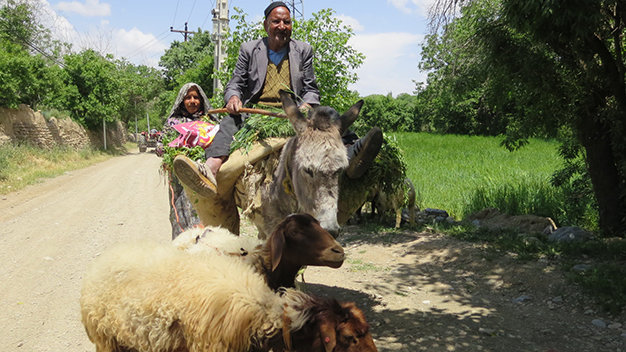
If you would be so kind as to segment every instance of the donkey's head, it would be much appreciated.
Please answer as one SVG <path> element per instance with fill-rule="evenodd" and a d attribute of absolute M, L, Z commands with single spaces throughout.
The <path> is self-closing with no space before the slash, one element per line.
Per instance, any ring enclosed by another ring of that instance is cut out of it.
<path fill-rule="evenodd" d="M 283 148 L 284 160 L 284 166 L 291 179 L 292 188 L 299 207 L 293 212 L 300 212 L 309 213 L 319 220 L 322 227 L 328 231 L 336 237 L 340 229 L 337 219 L 339 192 L 339 177 L 348 165 L 347 151 L 340 136 L 356 119 L 363 103 L 362 99 L 341 116 L 333 108 L 326 106 L 319 106 L 309 112 L 308 116 L 304 116 L 298 109 L 294 100 L 289 93 L 281 91 L 281 98 L 284 109 L 296 133 L 295 137 Z"/>

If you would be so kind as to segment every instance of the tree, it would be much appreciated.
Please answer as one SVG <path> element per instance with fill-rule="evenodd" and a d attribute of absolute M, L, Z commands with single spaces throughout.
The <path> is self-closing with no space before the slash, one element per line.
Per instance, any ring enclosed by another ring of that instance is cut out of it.
<path fill-rule="evenodd" d="M 59 74 L 61 70 L 51 53 L 57 48 L 44 39 L 49 38 L 49 31 L 38 23 L 33 13 L 33 8 L 28 1 L 22 1 L 8 0 L 0 9 L 0 106 L 15 107 L 19 104 L 27 104 L 34 108 L 40 103 L 50 102 L 52 94 L 59 90 L 61 83 Z"/>
<path fill-rule="evenodd" d="M 364 98 L 365 102 L 359 115 L 359 119 L 355 123 L 355 129 L 358 134 L 363 134 L 367 132 L 371 126 L 378 126 L 385 132 L 398 131 L 406 132 L 420 130 L 420 125 L 419 120 L 416 116 L 416 97 L 408 94 L 400 94 L 397 98 L 393 98 L 391 94 L 385 95 L 371 95 Z"/>
<path fill-rule="evenodd" d="M 459 22 L 470 19 L 473 26 L 466 37 L 471 47 L 482 48 L 482 52 L 468 51 L 462 61 L 469 65 L 472 61 L 489 68 L 493 86 L 484 96 L 490 108 L 497 113 L 506 113 L 509 117 L 506 130 L 508 147 L 518 147 L 529 136 L 540 131 L 545 133 L 548 129 L 570 131 L 575 143 L 564 144 L 563 155 L 570 160 L 580 157 L 584 160 L 598 206 L 599 226 L 605 235 L 626 236 L 626 134 L 624 122 L 626 114 L 626 64 L 623 54 L 626 11 L 621 1 L 567 1 L 531 2 L 520 0 L 476 0 L 465 2 Z M 455 2 L 442 0 L 439 4 Z"/>
<path fill-rule="evenodd" d="M 346 110 L 358 100 L 358 93 L 349 90 L 348 86 L 358 80 L 358 76 L 354 71 L 362 64 L 365 56 L 349 45 L 348 41 L 353 35 L 353 31 L 350 27 L 343 25 L 342 21 L 334 17 L 335 12 L 331 9 L 324 9 L 312 14 L 312 19 L 295 22 L 294 27 L 294 37 L 311 44 L 315 53 L 314 67 L 317 81 L 320 90 L 321 104 L 331 106 L 340 111 Z"/>
<path fill-rule="evenodd" d="M 200 85 L 208 96 L 212 96 L 213 84 L 212 78 L 214 65 L 214 46 L 209 32 L 198 29 L 198 32 L 192 35 L 188 41 L 184 42 L 174 41 L 169 48 L 160 59 L 159 64 L 163 69 L 167 89 L 177 91 L 184 84 L 188 82 L 194 82 Z"/>
<path fill-rule="evenodd" d="M 90 48 L 79 53 L 66 55 L 63 76 L 65 87 L 60 96 L 59 105 L 70 113 L 73 119 L 80 122 L 90 129 L 98 128 L 105 121 L 110 122 L 118 119 L 121 101 L 119 76 L 116 71 L 116 67 L 111 57 L 103 57 Z"/>
<path fill-rule="evenodd" d="M 158 98 L 162 91 L 165 90 L 163 78 L 159 70 L 143 65 L 134 65 L 125 60 L 117 60 L 115 63 L 117 72 L 119 76 L 120 88 L 120 104 L 119 113 L 121 121 L 125 123 L 129 126 L 134 126 L 135 118 L 143 119 L 154 104 L 154 100 Z"/>

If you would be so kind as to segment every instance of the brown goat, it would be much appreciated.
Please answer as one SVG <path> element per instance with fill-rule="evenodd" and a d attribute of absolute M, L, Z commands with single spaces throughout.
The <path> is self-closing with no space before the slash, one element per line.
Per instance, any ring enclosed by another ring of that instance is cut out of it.
<path fill-rule="evenodd" d="M 314 217 L 308 214 L 293 214 L 286 217 L 276 228 L 260 249 L 260 255 L 255 264 L 257 272 L 262 272 L 266 274 L 268 285 L 275 290 L 281 287 L 295 287 L 294 282 L 298 272 L 304 265 L 319 266 L 327 266 L 333 268 L 339 268 L 343 263 L 345 256 L 343 248 L 328 231 L 326 231 Z"/>
<path fill-rule="evenodd" d="M 294 281 L 299 270 L 304 266 L 327 266 L 333 268 L 339 268 L 343 263 L 345 256 L 343 248 L 328 231 L 321 227 L 319 221 L 309 214 L 291 214 L 279 223 L 268 239 L 253 248 L 245 248 L 250 246 L 250 240 L 228 233 L 224 229 L 208 228 L 200 232 L 196 230 L 189 230 L 179 236 L 174 242 L 175 246 L 191 251 L 203 250 L 216 251 L 222 254 L 228 254 L 239 256 L 259 273 L 263 274 L 269 286 L 275 290 L 281 287 L 294 287 Z M 201 233 L 197 238 L 193 233 Z M 188 234 L 192 234 L 191 238 Z"/>
<path fill-rule="evenodd" d="M 305 309 L 309 311 L 310 317 L 301 329 L 294 332 L 275 337 L 268 342 L 268 346 L 265 346 L 258 351 L 283 351 L 316 352 L 320 351 L 333 352 L 373 352 L 377 350 L 370 332 L 370 328 L 362 311 L 352 302 L 345 302 L 341 303 L 334 299 L 308 296 L 309 300 Z M 285 320 L 284 324 L 289 325 Z"/>

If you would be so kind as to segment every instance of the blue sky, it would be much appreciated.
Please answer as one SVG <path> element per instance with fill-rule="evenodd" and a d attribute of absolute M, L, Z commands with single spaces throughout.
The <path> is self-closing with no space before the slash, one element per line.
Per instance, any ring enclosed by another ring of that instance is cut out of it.
<path fill-rule="evenodd" d="M 132 62 L 156 67 L 159 58 L 174 40 L 183 41 L 183 34 L 170 31 L 170 27 L 182 30 L 186 21 L 190 30 L 212 30 L 211 10 L 215 5 L 215 0 L 66 0 L 34 0 L 40 2 L 45 24 L 54 29 L 59 38 L 74 45 L 75 50 L 90 47 L 102 53 L 111 53 L 118 57 L 126 57 Z M 355 33 L 349 44 L 366 56 L 365 62 L 357 72 L 360 80 L 351 87 L 363 95 L 412 93 L 415 89 L 414 80 L 425 81 L 425 73 L 418 71 L 420 45 L 427 30 L 427 10 L 434 0 L 379 0 L 375 1 L 353 0 L 295 0 L 296 6 L 303 9 L 305 18 L 322 9 L 333 8 L 336 16 L 354 29 Z M 261 19 L 264 8 L 269 4 L 270 0 L 228 0 L 229 8 L 239 7 L 253 20 Z"/>

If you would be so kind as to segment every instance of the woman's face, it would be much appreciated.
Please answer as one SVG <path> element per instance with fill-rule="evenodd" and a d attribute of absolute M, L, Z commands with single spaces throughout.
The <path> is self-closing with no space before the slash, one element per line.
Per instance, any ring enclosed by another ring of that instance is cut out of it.
<path fill-rule="evenodd" d="M 198 111 L 201 107 L 201 101 L 199 93 L 197 88 L 195 87 L 191 87 L 188 91 L 183 100 L 185 108 L 186 109 L 188 113 L 193 114 Z"/>

